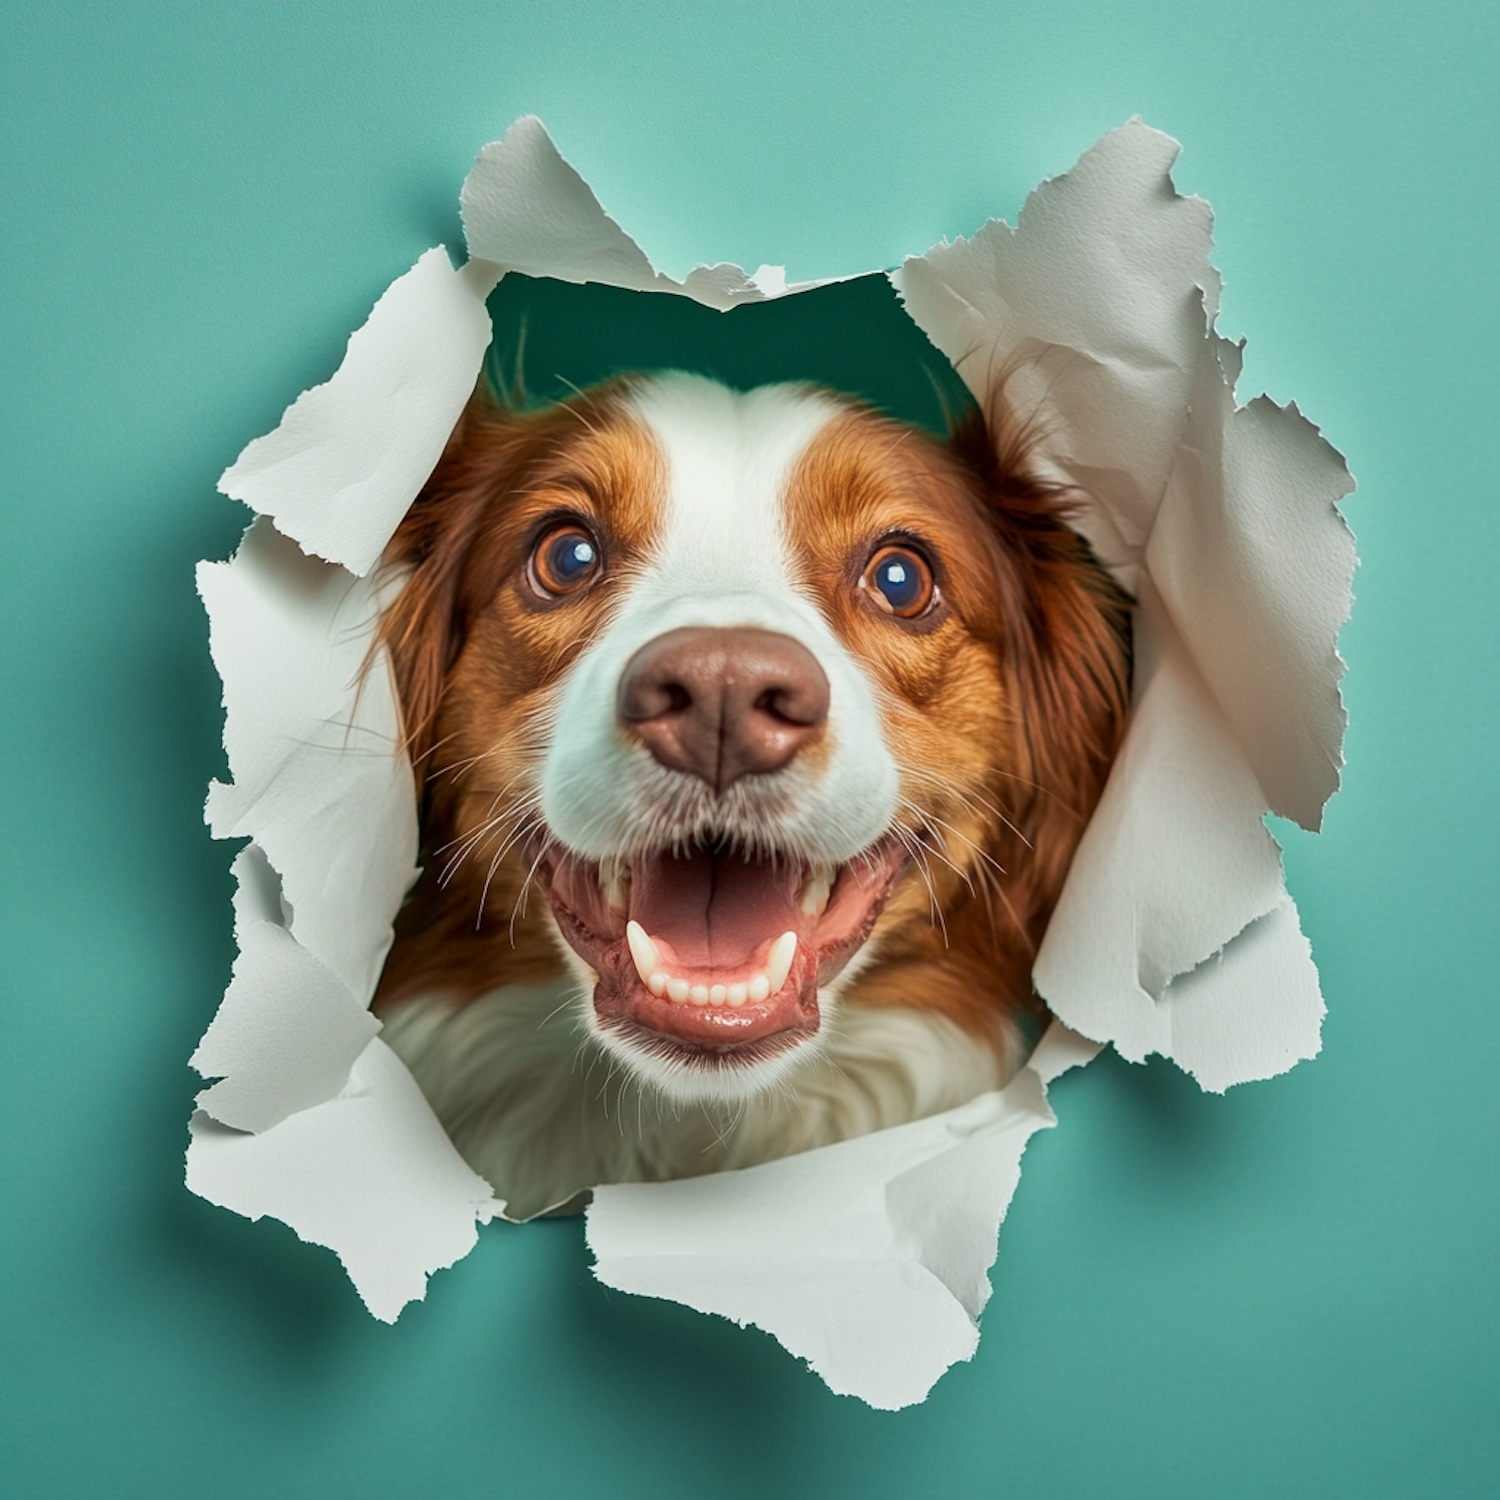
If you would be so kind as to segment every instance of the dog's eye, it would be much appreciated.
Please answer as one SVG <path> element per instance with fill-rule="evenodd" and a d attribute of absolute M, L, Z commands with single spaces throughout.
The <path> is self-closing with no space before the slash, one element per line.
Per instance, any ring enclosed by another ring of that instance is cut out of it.
<path fill-rule="evenodd" d="M 920 616 L 931 606 L 936 592 L 932 571 L 925 558 L 908 546 L 889 545 L 878 549 L 866 569 L 860 584 L 882 609 L 899 617 L 909 619 Z"/>
<path fill-rule="evenodd" d="M 544 535 L 534 547 L 528 572 L 533 588 L 544 597 L 556 597 L 576 592 L 593 579 L 599 568 L 599 549 L 593 537 L 581 526 L 569 523 L 555 528 Z"/>

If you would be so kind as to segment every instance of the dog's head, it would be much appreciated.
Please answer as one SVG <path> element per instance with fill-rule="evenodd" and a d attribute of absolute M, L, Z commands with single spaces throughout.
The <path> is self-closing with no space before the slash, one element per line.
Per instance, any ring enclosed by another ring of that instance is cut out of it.
<path fill-rule="evenodd" d="M 1029 959 L 1119 739 L 1128 677 L 1127 605 L 1064 521 L 1060 500 L 1004 459 L 978 423 L 945 445 L 844 398 L 796 384 L 737 393 L 706 379 L 677 374 L 619 380 L 545 412 L 513 413 L 476 399 L 392 544 L 388 560 L 409 576 L 383 623 L 414 763 L 423 779 L 428 876 L 400 925 L 384 994 L 443 987 L 464 998 L 546 968 L 537 897 L 587 982 L 582 1014 L 590 1031 L 615 1057 L 677 1096 L 736 1096 L 782 1078 L 822 1028 L 840 987 L 874 951 L 891 974 L 866 999 L 934 1005 L 980 1033 L 1001 1009 L 1029 1001 Z M 952 972 L 946 988 L 921 975 L 935 964 Z"/>

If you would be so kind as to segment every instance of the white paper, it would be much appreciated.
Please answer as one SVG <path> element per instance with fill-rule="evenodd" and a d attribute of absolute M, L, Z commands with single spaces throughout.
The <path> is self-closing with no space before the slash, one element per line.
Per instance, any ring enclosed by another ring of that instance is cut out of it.
<path fill-rule="evenodd" d="M 1194 401 L 1176 463 L 1146 548 L 1147 567 L 1176 631 L 1228 720 L 1271 810 L 1312 830 L 1319 828 L 1323 805 L 1338 787 L 1345 717 L 1337 685 L 1343 669 L 1334 645 L 1352 604 L 1349 585 L 1355 563 L 1353 539 L 1335 505 L 1353 486 L 1341 459 L 1294 406 L 1282 409 L 1263 396 L 1237 411 L 1232 388 L 1240 367 L 1240 349 L 1214 337 L 1200 360 Z"/>
<path fill-rule="evenodd" d="M 342 1089 L 330 1100 L 292 1114 L 273 1127 L 254 1134 L 231 1129 L 200 1111 L 192 1117 L 186 1185 L 197 1194 L 254 1220 L 267 1215 L 289 1224 L 304 1241 L 333 1249 L 373 1316 L 391 1323 L 407 1303 L 424 1295 L 427 1275 L 460 1260 L 476 1244 L 476 1222 L 486 1222 L 499 1208 L 487 1184 L 460 1159 L 402 1062 L 376 1037 L 357 1058 Z"/>
<path fill-rule="evenodd" d="M 198 585 L 210 616 L 210 648 L 225 685 L 225 745 L 233 781 L 210 786 L 206 815 L 216 838 L 253 837 L 279 876 L 286 925 L 294 938 L 344 983 L 361 1005 L 368 1005 L 392 939 L 391 922 L 414 878 L 418 837 L 413 772 L 400 750 L 395 694 L 383 656 L 370 657 L 381 597 L 375 584 L 306 555 L 262 519 L 251 526 L 233 560 L 199 565 Z"/>
<path fill-rule="evenodd" d="M 906 262 L 891 278 L 909 312 L 987 407 L 998 392 L 1041 437 L 1043 465 L 1079 497 L 1079 527 L 1138 603 L 1132 724 L 1037 959 L 1034 980 L 1059 1020 L 1010 1086 L 946 1114 L 751 1169 L 672 1183 L 600 1186 L 587 1215 L 600 1280 L 766 1328 L 838 1390 L 885 1408 L 919 1402 L 947 1366 L 974 1353 L 997 1237 L 1031 1133 L 1054 1123 L 1044 1084 L 1108 1043 L 1130 1059 L 1166 1054 L 1212 1091 L 1279 1072 L 1317 1051 L 1324 1003 L 1264 814 L 1270 809 L 1315 829 L 1342 762 L 1337 633 L 1348 612 L 1354 547 L 1335 504 L 1351 487 L 1341 459 L 1295 409 L 1234 401 L 1240 352 L 1212 331 L 1220 284 L 1209 262 L 1211 214 L 1170 186 L 1176 143 L 1133 121 L 1031 196 L 1014 230 L 1000 222 Z M 526 119 L 481 152 L 461 196 L 471 261 L 457 272 L 433 250 L 383 296 L 332 380 L 297 399 L 274 433 L 249 445 L 221 486 L 262 513 L 232 561 L 199 572 L 226 699 L 231 785 L 212 788 L 208 812 L 216 836 L 253 839 L 236 863 L 239 960 L 223 1004 L 193 1061 L 207 1078 L 188 1159 L 191 1188 L 252 1218 L 268 1212 L 338 1253 L 372 1311 L 389 1319 L 504 1206 L 459 1159 L 367 1011 L 417 849 L 414 796 L 385 660 L 370 650 L 384 582 L 366 576 L 439 455 L 490 338 L 482 298 L 507 270 L 689 297 L 718 309 L 797 291 L 776 267 L 701 266 L 681 284 L 657 272 L 534 121 Z"/>
<path fill-rule="evenodd" d="M 189 1062 L 201 1075 L 220 1079 L 198 1096 L 197 1105 L 215 1120 L 243 1131 L 266 1131 L 291 1114 L 329 1100 L 341 1091 L 356 1060 L 381 1027 L 362 1001 L 287 930 L 280 883 L 262 848 L 251 842 L 236 859 L 235 935 L 240 953 L 221 1007 Z"/>
<path fill-rule="evenodd" d="M 731 264 L 699 265 L 681 284 L 655 269 L 640 246 L 608 215 L 578 172 L 561 157 L 540 120 L 523 116 L 501 141 L 484 146 L 462 188 L 461 201 L 465 236 L 473 263 L 576 283 L 595 282 L 633 290 L 678 293 L 718 310 L 824 284 L 811 281 L 787 286 L 783 267 L 763 266 L 751 274 Z"/>
<path fill-rule="evenodd" d="M 434 467 L 472 390 L 492 334 L 484 302 L 495 278 L 454 271 L 443 249 L 430 250 L 379 299 L 366 324 L 351 337 L 344 361 L 331 381 L 302 393 L 273 432 L 250 443 L 220 479 L 220 491 L 266 515 L 310 553 L 365 575 L 374 566 L 410 503 Z"/>
<path fill-rule="evenodd" d="M 909 311 L 986 404 L 999 380 L 1019 418 L 1036 424 L 1051 473 L 1088 500 L 1081 527 L 1122 584 L 1136 594 L 1134 706 L 1130 731 L 1073 867 L 1033 971 L 1038 990 L 1061 1020 L 1135 1061 L 1160 1051 L 1215 1089 L 1273 1073 L 1316 1053 L 1323 1003 L 1296 918 L 1265 923 L 1254 942 L 1233 940 L 1286 904 L 1279 853 L 1262 822 L 1268 809 L 1317 828 L 1323 803 L 1337 787 L 1343 727 L 1336 635 L 1349 610 L 1354 545 L 1335 503 L 1353 487 L 1340 458 L 1302 417 L 1262 399 L 1241 410 L 1233 399 L 1240 352 L 1211 331 L 1220 283 L 1208 260 L 1211 220 L 1206 204 L 1169 191 L 1175 142 L 1135 122 L 1103 139 L 1067 176 L 1045 184 L 1026 201 L 1017 229 L 998 223 L 904 265 L 894 278 Z M 1190 1048 L 1165 994 L 1174 981 L 1201 991 L 1209 959 L 1217 983 L 1245 989 L 1253 972 L 1299 977 L 1265 1001 L 1285 1031 L 1285 1045 L 1252 1045 L 1242 1027 L 1193 1028 Z"/>

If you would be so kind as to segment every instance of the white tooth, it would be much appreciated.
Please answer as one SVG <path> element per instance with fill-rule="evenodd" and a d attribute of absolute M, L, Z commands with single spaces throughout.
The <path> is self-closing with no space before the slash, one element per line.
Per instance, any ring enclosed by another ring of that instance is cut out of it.
<path fill-rule="evenodd" d="M 831 893 L 832 877 L 825 867 L 817 866 L 810 873 L 801 895 L 800 908 L 804 915 L 819 916 L 826 907 Z"/>
<path fill-rule="evenodd" d="M 708 987 L 700 984 L 691 986 L 689 996 L 691 1003 L 696 1006 L 703 1006 L 709 1003 L 709 991 Z"/>
<path fill-rule="evenodd" d="M 628 895 L 630 884 L 630 876 L 628 866 L 618 859 L 602 860 L 599 867 L 599 885 L 609 907 L 618 914 L 625 914 L 628 909 Z"/>
<path fill-rule="evenodd" d="M 627 923 L 626 930 L 627 941 L 632 958 L 642 982 L 649 987 L 652 976 L 659 968 L 659 956 L 657 946 L 637 921 L 632 920 Z"/>
<path fill-rule="evenodd" d="M 708 997 L 709 1003 L 714 1006 L 722 1006 L 726 1003 L 727 987 L 721 984 L 715 984 L 709 988 Z"/>
<path fill-rule="evenodd" d="M 741 982 L 727 986 L 726 998 L 728 1005 L 735 1008 L 742 1007 L 746 1002 L 749 992 L 749 986 L 745 983 Z"/>
<path fill-rule="evenodd" d="M 759 1003 L 767 998 L 771 992 L 769 980 L 764 971 L 756 974 L 748 984 L 747 989 L 747 995 L 749 1000 L 755 1003 Z"/>
<path fill-rule="evenodd" d="M 668 997 L 674 1002 L 679 1003 L 685 1003 L 689 999 L 690 987 L 689 982 L 684 979 L 669 979 L 667 986 Z"/>
<path fill-rule="evenodd" d="M 797 940 L 795 932 L 789 931 L 782 934 L 772 946 L 767 958 L 766 969 L 770 993 L 777 994 L 785 983 L 797 950 Z"/>
<path fill-rule="evenodd" d="M 646 981 L 647 986 L 651 993 L 657 996 L 661 996 L 666 992 L 668 984 L 668 975 L 664 972 L 659 970 L 652 973 Z"/>

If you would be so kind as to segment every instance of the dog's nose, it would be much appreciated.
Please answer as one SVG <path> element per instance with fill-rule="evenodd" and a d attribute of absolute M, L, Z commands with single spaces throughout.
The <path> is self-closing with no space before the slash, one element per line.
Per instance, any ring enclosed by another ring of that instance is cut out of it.
<path fill-rule="evenodd" d="M 788 764 L 800 750 L 819 736 L 828 714 L 829 688 L 825 673 L 809 650 L 787 635 L 760 629 L 699 627 L 673 630 L 646 644 L 629 660 L 621 678 L 617 707 L 620 720 L 662 765 L 698 776 L 721 793 L 745 774 L 774 772 Z"/>

